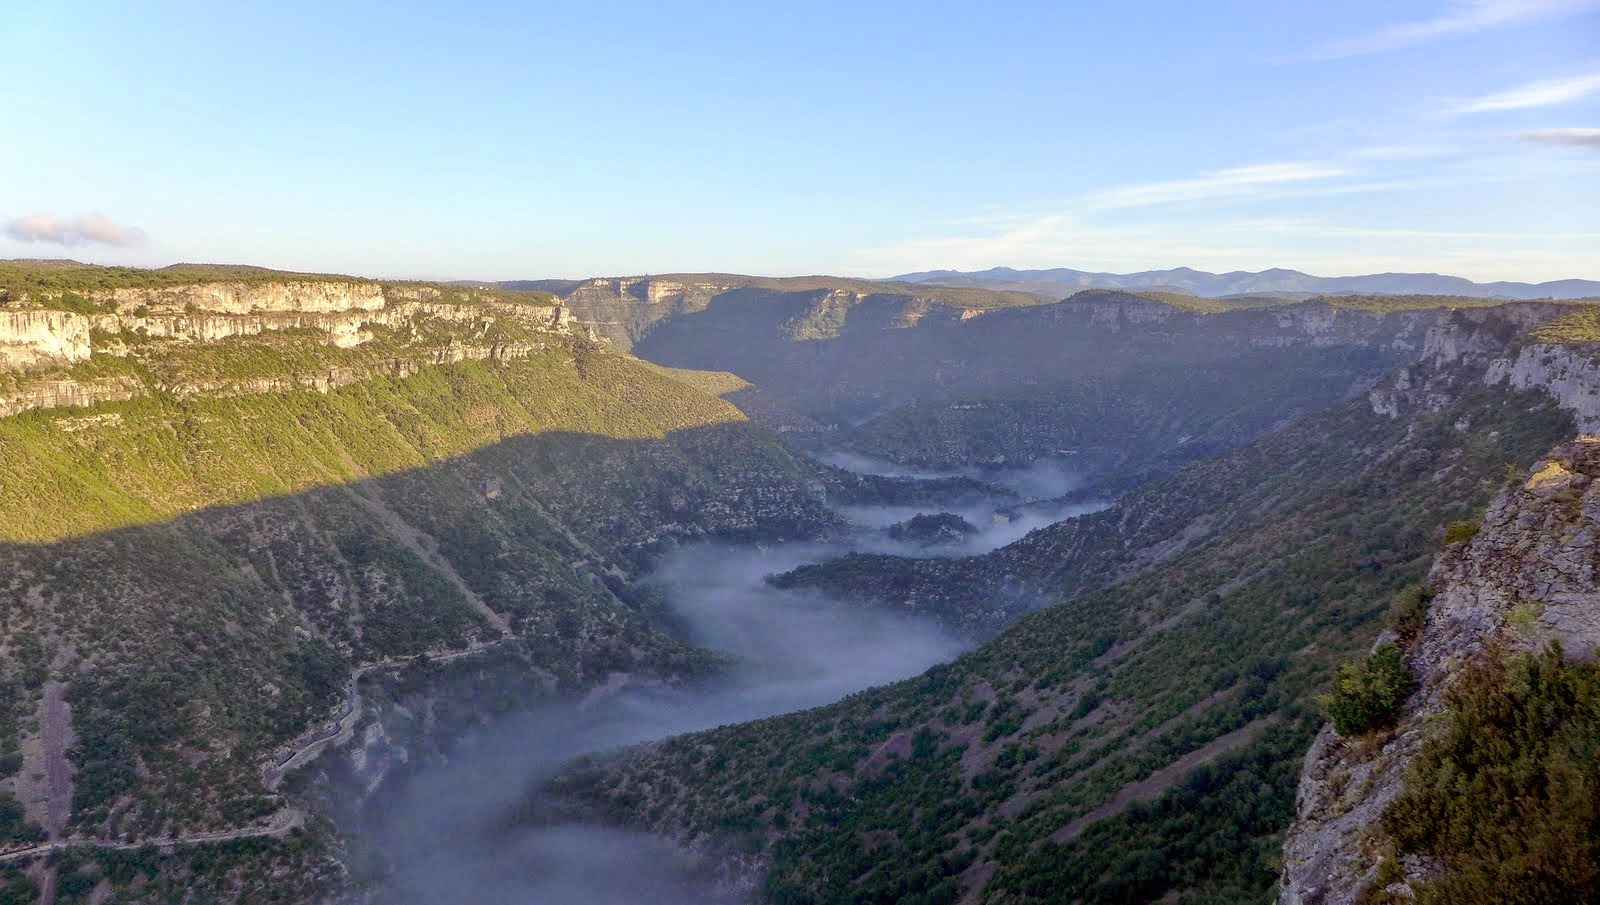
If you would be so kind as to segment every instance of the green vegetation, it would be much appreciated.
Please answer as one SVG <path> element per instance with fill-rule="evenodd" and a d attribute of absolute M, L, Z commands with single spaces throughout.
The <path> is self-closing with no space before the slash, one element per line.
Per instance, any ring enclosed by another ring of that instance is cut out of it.
<path fill-rule="evenodd" d="M 976 527 L 960 516 L 953 513 L 944 512 L 935 514 L 918 514 L 907 520 L 890 526 L 887 530 L 888 537 L 897 540 L 923 544 L 941 544 L 958 543 L 977 531 Z"/>
<path fill-rule="evenodd" d="M 1446 545 L 1454 544 L 1469 541 L 1475 537 L 1481 528 L 1481 522 L 1478 518 L 1453 522 L 1445 529 L 1443 540 Z"/>
<path fill-rule="evenodd" d="M 1437 412 L 1409 411 L 1400 426 L 1357 400 L 1149 484 L 1103 513 L 1065 523 L 990 556 L 960 561 L 918 588 L 918 610 L 980 611 L 996 607 L 995 592 L 1031 578 L 1059 600 L 956 661 L 894 686 L 869 691 L 817 710 L 671 739 L 586 765 L 556 781 L 554 791 L 595 805 L 611 818 L 679 836 L 708 832 L 737 851 L 771 856 L 766 893 L 778 902 L 938 901 L 972 893 L 990 903 L 1151 901 L 1264 902 L 1272 897 L 1281 833 L 1290 820 L 1301 758 L 1321 719 L 1315 704 L 1337 665 L 1370 645 L 1395 594 L 1419 581 L 1435 551 L 1438 526 L 1473 512 L 1501 488 L 1505 461 L 1529 462 L 1568 434 L 1571 422 L 1540 397 L 1463 385 L 1455 402 Z M 1141 559 L 1142 543 L 1166 550 L 1164 560 L 1108 588 L 1104 576 Z M 1479 430 L 1458 432 L 1453 421 L 1470 410 Z M 1185 533 L 1193 539 L 1177 551 L 1158 546 Z"/>
<path fill-rule="evenodd" d="M 1586 306 L 1572 311 L 1538 326 L 1531 331 L 1532 338 L 1540 342 L 1558 344 L 1571 344 L 1600 342 L 1600 306 Z"/>
<path fill-rule="evenodd" d="M 1228 299 L 1203 297 L 1177 292 L 1149 290 L 1086 289 L 1072 294 L 1067 300 L 1072 302 L 1096 304 L 1141 299 L 1154 302 L 1184 311 L 1202 314 L 1215 314 L 1239 309 L 1247 306 Z"/>
<path fill-rule="evenodd" d="M 326 856 L 331 833 L 327 827 L 319 826 L 309 831 L 298 831 L 281 840 L 267 838 L 245 839 L 188 848 L 165 854 L 153 846 L 126 850 L 72 848 L 54 857 L 57 905 L 81 905 L 102 899 L 94 894 L 103 885 L 115 901 L 132 905 L 164 905 L 175 902 L 230 902 L 239 905 L 261 905 L 320 900 L 341 888 L 340 868 Z"/>
<path fill-rule="evenodd" d="M 1429 588 L 1419 584 L 1407 587 L 1397 594 L 1388 614 L 1388 628 L 1398 636 L 1402 644 L 1408 644 L 1414 640 L 1425 625 L 1433 593 Z"/>
<path fill-rule="evenodd" d="M 10 796 L 0 791 L 0 840 L 29 842 L 42 839 L 44 835 L 40 828 L 26 821 L 23 806 Z"/>
<path fill-rule="evenodd" d="M 1333 349 L 1253 350 L 1215 362 L 1146 365 L 1116 376 L 1055 382 L 977 397 L 917 402 L 868 421 L 845 436 L 844 443 L 862 452 L 919 466 L 946 467 L 1000 459 L 1022 461 L 1059 456 L 1071 466 L 1090 473 L 1115 475 L 1120 489 L 1137 485 L 1154 473 L 1231 449 L 1299 414 L 1318 411 L 1340 401 L 1346 387 L 1383 370 L 1390 362 L 1389 356 L 1372 350 Z"/>
<path fill-rule="evenodd" d="M 124 288 L 158 288 L 216 282 L 264 283 L 297 280 L 352 282 L 360 278 L 339 275 L 294 273 L 249 266 L 179 264 L 159 269 L 91 265 L 69 260 L 0 260 L 0 291 L 27 292 L 40 290 L 78 292 Z"/>
<path fill-rule="evenodd" d="M 1311 301 L 1325 303 L 1334 307 L 1376 312 L 1414 311 L 1431 309 L 1482 308 L 1497 307 L 1508 303 L 1503 299 L 1462 296 L 1414 294 L 1336 294 L 1317 297 Z"/>
<path fill-rule="evenodd" d="M 1406 700 L 1416 688 L 1416 682 L 1396 645 L 1385 641 L 1364 659 L 1344 664 L 1334 674 L 1331 691 L 1320 700 L 1339 735 L 1352 736 L 1393 725 Z"/>
<path fill-rule="evenodd" d="M 738 409 L 601 350 L 556 348 L 505 366 L 491 361 L 470 361 L 447 367 L 423 367 L 411 378 L 375 376 L 325 394 L 309 391 L 228 396 L 179 396 L 158 391 L 140 399 L 97 406 L 88 413 L 71 410 L 34 411 L 0 421 L 0 448 L 6 452 L 9 478 L 0 488 L 0 539 L 39 541 L 167 518 L 208 505 L 240 503 L 413 468 L 517 436 L 559 430 L 620 439 L 660 438 L 674 429 L 742 420 Z M 385 348 L 341 350 L 268 334 L 156 360 L 149 366 L 152 377 L 168 372 L 236 379 L 270 376 L 274 353 L 284 352 L 280 374 L 302 367 L 383 362 Z"/>
<path fill-rule="evenodd" d="M 1600 668 L 1592 663 L 1566 663 L 1558 646 L 1537 655 L 1492 653 L 1466 670 L 1447 692 L 1448 719 L 1441 733 L 1431 735 L 1406 775 L 1402 791 L 1384 813 L 1381 823 L 1401 853 L 1437 857 L 1445 868 L 1439 876 L 1413 885 L 1417 897 L 1400 899 L 1375 890 L 1367 896 L 1368 903 L 1414 901 L 1427 905 L 1513 905 L 1590 901 L 1600 884 Z"/>
<path fill-rule="evenodd" d="M 171 289 L 186 286 L 220 283 L 259 285 L 289 282 L 354 283 L 380 283 L 386 290 L 403 294 L 425 288 L 439 301 L 459 304 L 481 302 L 493 299 L 545 305 L 554 300 L 550 293 L 497 290 L 491 293 L 477 287 L 404 281 L 380 281 L 345 275 L 289 272 L 244 265 L 177 264 L 157 269 L 100 266 L 67 260 L 0 260 L 0 307 L 26 299 L 53 308 L 88 314 L 104 312 L 108 307 L 90 300 L 89 295 L 123 289 Z"/>
<path fill-rule="evenodd" d="M 133 380 L 144 390 L 137 398 L 74 409 L 43 409 L 0 420 L 0 683 L 0 763 L 15 773 L 19 726 L 35 733 L 44 681 L 66 683 L 76 743 L 68 753 L 75 769 L 70 833 L 136 839 L 236 827 L 274 815 L 286 798 L 262 786 L 261 764 L 335 709 L 353 667 L 485 647 L 482 653 L 435 666 L 421 659 L 406 668 L 407 682 L 477 683 L 472 700 L 414 732 L 467 728 L 541 694 L 580 690 L 617 671 L 676 679 L 706 672 L 712 659 L 663 633 L 658 603 L 630 583 L 664 548 L 706 535 L 757 541 L 810 536 L 837 523 L 813 487 L 820 471 L 679 373 L 653 368 L 580 339 L 499 320 L 464 326 L 425 318 L 354 349 L 338 349 L 288 331 L 191 347 L 149 341 L 134 356 L 80 364 Z M 146 869 L 118 901 L 172 902 L 185 887 L 222 902 L 275 901 L 274 875 L 324 881 L 332 850 L 326 833 L 305 839 L 189 849 Z M 103 880 L 118 855 L 74 850 L 56 901 L 78 901 Z M 466 341 L 527 344 L 525 357 L 430 364 L 440 349 Z M 0 800 L 0 839 L 29 839 L 37 830 L 11 818 Z M 353 371 L 345 385 L 299 388 L 297 375 Z M 368 685 L 386 687 L 390 671 L 379 670 Z M 433 705 L 407 699 L 421 715 Z"/>
<path fill-rule="evenodd" d="M 0 905 L 36 905 L 39 899 L 39 889 L 19 866 L 7 863 L 0 865 Z"/>

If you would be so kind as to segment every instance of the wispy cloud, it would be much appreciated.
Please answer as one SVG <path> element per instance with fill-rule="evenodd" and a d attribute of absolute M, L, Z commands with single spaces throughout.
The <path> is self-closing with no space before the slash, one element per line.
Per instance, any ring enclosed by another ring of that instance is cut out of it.
<path fill-rule="evenodd" d="M 1362 204 L 1352 223 L 1305 218 L 1312 199 L 1366 193 L 1384 198 L 1398 193 L 1516 179 L 1520 171 L 1461 156 L 1459 149 L 1419 145 L 1361 146 L 1320 160 L 1257 164 L 1203 173 L 1194 177 L 1105 187 L 1033 211 L 992 212 L 986 217 L 947 223 L 931 233 L 858 250 L 844 269 L 877 275 L 943 268 L 974 270 L 1003 265 L 1023 268 L 1071 266 L 1095 270 L 1134 271 L 1186 264 L 1212 270 L 1288 267 L 1327 273 L 1436 270 L 1481 279 L 1553 279 L 1591 271 L 1592 251 L 1600 233 L 1577 222 L 1564 230 L 1474 229 L 1447 222 L 1394 223 Z M 1523 136 L 1532 141 L 1589 146 L 1600 146 L 1600 130 L 1583 129 Z M 1418 158 L 1449 158 L 1449 165 L 1411 166 Z M 1325 207 L 1341 217 L 1348 207 L 1336 202 Z M 1388 199 L 1377 208 L 1407 209 Z M 1240 218 L 1249 211 L 1267 215 Z M 1295 212 L 1273 218 L 1273 211 Z"/>
<path fill-rule="evenodd" d="M 1363 147 L 1350 151 L 1347 155 L 1350 159 L 1381 161 L 1400 161 L 1449 156 L 1460 152 L 1456 147 L 1437 144 L 1388 144 Z"/>
<path fill-rule="evenodd" d="M 1213 200 L 1253 194 L 1265 187 L 1326 180 L 1349 174 L 1348 170 L 1340 166 L 1318 162 L 1282 162 L 1244 166 L 1209 172 L 1190 178 L 1149 182 L 1111 188 L 1091 195 L 1084 202 L 1085 207 L 1097 209 L 1117 209 L 1185 202 Z"/>
<path fill-rule="evenodd" d="M 36 213 L 8 221 L 5 228 L 5 235 L 20 242 L 57 244 L 65 246 L 100 244 L 115 246 L 132 246 L 144 244 L 145 236 L 142 230 L 119 224 L 102 214 L 85 214 L 69 221 L 48 213 Z"/>
<path fill-rule="evenodd" d="M 1542 144 L 1582 148 L 1600 152 L 1600 128 L 1588 127 L 1573 127 L 1532 130 L 1519 133 L 1517 137 L 1525 141 Z"/>
<path fill-rule="evenodd" d="M 1453 114 L 1476 114 L 1548 107 L 1579 100 L 1600 91 L 1600 71 L 1566 78 L 1540 80 L 1457 104 L 1446 111 Z"/>
<path fill-rule="evenodd" d="M 1310 59 L 1337 59 L 1383 52 L 1513 25 L 1563 18 L 1600 10 L 1600 0 L 1459 0 L 1450 4 L 1441 14 L 1427 19 L 1391 24 L 1364 35 L 1330 42 L 1313 49 L 1306 57 Z"/>

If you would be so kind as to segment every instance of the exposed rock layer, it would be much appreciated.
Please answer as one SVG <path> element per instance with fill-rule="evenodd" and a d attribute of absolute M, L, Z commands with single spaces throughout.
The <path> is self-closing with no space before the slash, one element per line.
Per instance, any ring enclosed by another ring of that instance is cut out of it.
<path fill-rule="evenodd" d="M 1425 628 L 1408 650 L 1407 661 L 1421 684 L 1395 729 L 1371 738 L 1345 739 L 1325 726 L 1308 755 L 1297 796 L 1297 819 L 1286 841 L 1280 900 L 1281 905 L 1353 905 L 1374 881 L 1385 840 L 1378 819 L 1401 789 L 1403 775 L 1444 708 L 1444 693 L 1463 670 L 1491 645 L 1510 651 L 1540 651 L 1551 641 L 1560 642 L 1569 658 L 1592 658 L 1600 644 L 1600 482 L 1600 438 L 1584 437 L 1553 450 L 1522 482 L 1491 504 L 1475 537 L 1443 551 L 1428 581 L 1436 591 Z M 1398 894 L 1437 866 L 1409 856 L 1399 864 L 1405 879 L 1388 887 Z"/>
<path fill-rule="evenodd" d="M 307 388 L 324 391 L 372 376 L 408 376 L 424 364 L 442 364 L 471 359 L 515 360 L 537 350 L 539 342 L 509 341 L 490 330 L 497 323 L 514 323 L 526 330 L 568 332 L 574 320 L 567 308 L 474 295 L 469 301 L 443 300 L 437 287 L 353 282 L 288 280 L 268 283 L 217 282 L 175 287 L 121 288 L 84 295 L 92 314 L 41 307 L 60 303 L 60 298 L 31 299 L 28 307 L 0 310 L 0 417 L 32 409 L 77 406 L 127 399 L 152 390 L 187 395 L 202 393 L 233 395 Z M 229 380 L 182 377 L 148 383 L 132 376 L 93 376 L 73 367 L 102 358 L 141 357 L 151 352 L 288 331 L 303 331 L 311 341 L 340 349 L 360 348 L 385 335 L 411 347 L 410 354 L 365 363 L 362 367 L 333 367 L 318 371 Z M 448 325 L 443 335 L 429 329 L 430 322 Z"/>

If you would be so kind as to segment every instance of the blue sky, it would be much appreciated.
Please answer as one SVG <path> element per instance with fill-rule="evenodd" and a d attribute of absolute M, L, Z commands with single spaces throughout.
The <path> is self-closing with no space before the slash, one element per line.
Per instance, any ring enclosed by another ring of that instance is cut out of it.
<path fill-rule="evenodd" d="M 932 268 L 1071 267 L 1120 271 L 1184 265 L 1211 270 L 1293 267 L 1323 274 L 1402 270 L 1451 272 L 1479 279 L 1600 278 L 1600 0 L 1530 0 L 1176 3 L 378 3 L 281 1 L 270 4 L 0 0 L 0 115 L 0 257 L 57 257 L 143 265 L 209 260 L 390 276 L 505 278 L 706 270 L 877 275 Z"/>

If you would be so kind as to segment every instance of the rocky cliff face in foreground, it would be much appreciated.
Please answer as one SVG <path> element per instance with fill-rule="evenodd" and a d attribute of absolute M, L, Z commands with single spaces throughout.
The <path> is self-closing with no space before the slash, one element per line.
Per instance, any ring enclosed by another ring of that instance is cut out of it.
<path fill-rule="evenodd" d="M 1600 645 L 1600 483 L 1600 439 L 1586 436 L 1553 450 L 1529 475 L 1491 504 L 1475 537 L 1447 548 L 1432 569 L 1428 582 L 1436 592 L 1421 636 L 1406 646 L 1406 659 L 1420 683 L 1394 729 L 1371 737 L 1343 738 L 1326 726 L 1308 754 L 1297 797 L 1298 817 L 1285 842 L 1280 901 L 1284 905 L 1342 905 L 1359 902 L 1364 891 L 1375 884 L 1386 841 L 1378 819 L 1400 791 L 1403 776 L 1445 708 L 1444 695 L 1467 666 L 1492 646 L 1511 651 L 1538 652 L 1550 641 L 1559 641 L 1569 659 L 1592 659 Z M 1385 878 L 1388 892 L 1409 896 L 1411 883 L 1443 869 L 1425 857 L 1403 856 L 1397 881 L 1391 868 Z"/>

